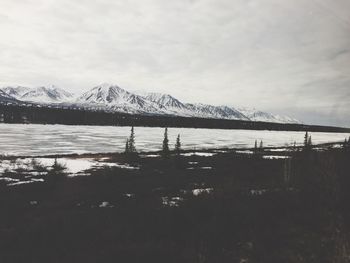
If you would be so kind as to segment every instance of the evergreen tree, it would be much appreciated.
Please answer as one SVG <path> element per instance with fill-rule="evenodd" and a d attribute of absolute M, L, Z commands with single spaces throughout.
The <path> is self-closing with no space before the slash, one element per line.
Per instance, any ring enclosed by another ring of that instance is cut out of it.
<path fill-rule="evenodd" d="M 306 149 L 308 145 L 308 141 L 309 137 L 307 130 L 304 137 L 304 146 Z"/>
<path fill-rule="evenodd" d="M 258 149 L 257 142 L 257 140 L 255 140 L 254 151 L 254 153 L 257 153 Z"/>
<path fill-rule="evenodd" d="M 166 127 L 165 129 L 163 143 L 162 152 L 163 156 L 168 156 L 169 154 L 169 147 L 168 142 L 169 144 L 168 135 L 168 130 Z"/>
<path fill-rule="evenodd" d="M 312 140 L 311 136 L 309 136 L 307 144 L 308 148 L 311 148 L 312 146 Z"/>
<path fill-rule="evenodd" d="M 131 129 L 131 133 L 128 143 L 129 153 L 136 153 L 135 140 L 134 128 L 133 125 Z"/>
<path fill-rule="evenodd" d="M 179 155 L 181 151 L 181 145 L 180 138 L 180 134 L 178 134 L 176 141 L 175 147 L 175 151 L 177 155 Z"/>
<path fill-rule="evenodd" d="M 346 150 L 350 149 L 350 136 L 348 140 L 345 138 L 343 146 L 344 149 Z"/>
<path fill-rule="evenodd" d="M 296 142 L 295 140 L 292 146 L 291 150 L 293 153 L 297 152 L 297 149 Z"/>
<path fill-rule="evenodd" d="M 263 151 L 263 141 L 262 140 L 260 141 L 259 150 L 262 151 Z"/>
<path fill-rule="evenodd" d="M 126 142 L 125 146 L 125 150 L 124 153 L 129 153 L 130 150 L 129 145 L 129 139 L 127 139 Z"/>
<path fill-rule="evenodd" d="M 59 166 L 57 159 L 57 156 L 54 160 L 54 163 L 52 167 L 55 172 L 58 168 Z"/>
<path fill-rule="evenodd" d="M 309 137 L 308 132 L 306 132 L 304 138 L 304 150 L 308 150 L 312 149 L 312 141 L 311 134 Z"/>
<path fill-rule="evenodd" d="M 61 164 L 58 162 L 57 157 L 54 160 L 54 164 L 52 166 L 52 170 L 54 173 L 61 172 L 66 169 L 66 166 L 62 164 Z"/>

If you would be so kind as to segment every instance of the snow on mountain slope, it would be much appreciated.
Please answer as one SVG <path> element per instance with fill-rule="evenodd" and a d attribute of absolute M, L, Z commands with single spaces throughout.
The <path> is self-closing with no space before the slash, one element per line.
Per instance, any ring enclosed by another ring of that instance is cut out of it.
<path fill-rule="evenodd" d="M 147 100 L 154 102 L 163 106 L 167 108 L 184 109 L 187 107 L 181 102 L 177 99 L 168 94 L 154 93 L 150 93 L 143 97 Z"/>
<path fill-rule="evenodd" d="M 8 87 L 1 88 L 4 92 L 13 97 L 17 99 L 20 99 L 20 97 L 31 90 L 32 89 L 28 87 L 18 86 L 13 87 L 9 86 L 6 86 Z"/>
<path fill-rule="evenodd" d="M 40 103 L 53 103 L 68 102 L 72 100 L 74 95 L 66 91 L 55 86 L 50 86 L 48 87 L 40 87 L 32 89 L 26 93 L 22 95 L 19 99 L 24 101 L 28 101 Z"/>
<path fill-rule="evenodd" d="M 300 123 L 299 121 L 290 117 L 277 115 L 270 113 L 261 111 L 254 108 L 239 108 L 237 109 L 251 120 L 254 121 L 270 122 L 283 123 Z"/>
<path fill-rule="evenodd" d="M 62 89 L 52 85 L 48 87 L 42 87 L 32 88 L 19 86 L 13 87 L 6 87 L 2 89 L 8 94 L 12 96 L 18 100 L 25 101 L 40 103 L 56 103 L 67 102 L 72 101 L 74 95 Z"/>
<path fill-rule="evenodd" d="M 0 90 L 0 102 L 16 102 L 17 100 L 12 96 L 11 96 L 1 89 Z"/>
<path fill-rule="evenodd" d="M 208 118 L 240 119 L 249 120 L 245 116 L 233 108 L 225 106 L 215 106 L 198 103 L 196 104 L 185 104 L 180 101 L 172 96 L 167 94 L 155 93 L 150 93 L 146 95 L 145 94 L 144 98 L 153 102 L 160 104 L 169 114 L 173 114 L 181 116 L 201 117 Z"/>
<path fill-rule="evenodd" d="M 223 106 L 219 106 L 216 108 L 221 109 L 219 110 L 223 113 L 220 113 L 224 116 L 228 116 L 225 118 L 234 119 L 248 120 L 250 119 L 243 114 L 234 108 L 233 107 Z"/>
<path fill-rule="evenodd" d="M 141 96 L 131 93 L 123 89 L 116 85 L 106 84 L 102 84 L 86 92 L 81 96 L 77 100 L 78 103 L 87 104 L 95 104 L 105 106 L 111 109 L 118 111 L 132 113 L 141 113 L 160 114 L 164 114 L 161 109 L 159 105 L 153 102 L 147 100 Z"/>
<path fill-rule="evenodd" d="M 184 103 L 170 95 L 158 93 L 150 93 L 139 95 L 135 94 L 123 89 L 116 85 L 106 84 L 102 84 L 81 95 L 76 102 L 87 105 L 95 105 L 108 107 L 110 109 L 121 112 L 134 113 L 161 114 L 192 117 L 226 119 L 247 120 L 273 122 L 292 123 L 297 123 L 297 121 L 288 117 L 275 115 L 253 109 L 251 110 L 242 108 L 242 110 L 227 106 L 216 106 L 199 103 Z"/>
<path fill-rule="evenodd" d="M 210 118 L 227 119 L 248 120 L 250 120 L 249 119 L 238 111 L 233 108 L 226 106 L 216 106 L 199 103 L 193 104 L 188 103 L 186 104 L 185 105 L 187 110 L 192 113 L 192 117 L 197 117 Z"/>
<path fill-rule="evenodd" d="M 253 108 L 237 108 L 226 106 L 216 106 L 199 103 L 184 103 L 168 94 L 154 93 L 150 93 L 138 95 L 121 88 L 119 86 L 105 83 L 95 87 L 86 92 L 76 99 L 74 98 L 73 94 L 54 86 L 33 88 L 18 86 L 2 88 L 0 95 L 0 101 L 17 101 L 15 100 L 42 103 L 66 103 L 67 105 L 78 104 L 93 108 L 105 108 L 112 111 L 137 114 L 146 114 L 169 115 L 191 117 L 226 119 L 245 120 L 284 123 L 301 123 L 291 117 L 277 115 L 257 110 Z"/>

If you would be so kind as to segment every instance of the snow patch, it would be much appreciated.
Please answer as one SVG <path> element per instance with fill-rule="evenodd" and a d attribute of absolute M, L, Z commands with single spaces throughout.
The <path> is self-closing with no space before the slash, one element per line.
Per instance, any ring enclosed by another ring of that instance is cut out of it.
<path fill-rule="evenodd" d="M 291 157 L 289 156 L 272 155 L 265 155 L 264 154 L 263 159 L 288 159 Z"/>
<path fill-rule="evenodd" d="M 180 197 L 166 197 L 166 196 L 161 198 L 162 200 L 162 202 L 163 206 L 174 207 L 178 207 L 179 205 L 184 199 Z"/>
<path fill-rule="evenodd" d="M 210 157 L 216 155 L 216 153 L 202 152 L 192 152 L 188 153 L 183 153 L 180 155 L 185 156 L 197 156 L 206 157 Z"/>
<path fill-rule="evenodd" d="M 202 194 L 208 194 L 212 193 L 214 189 L 212 188 L 200 188 L 198 189 L 194 189 L 193 188 L 192 193 L 194 196 L 198 196 Z"/>
<path fill-rule="evenodd" d="M 98 206 L 100 208 L 113 208 L 114 206 L 107 201 L 105 201 L 101 202 Z"/>

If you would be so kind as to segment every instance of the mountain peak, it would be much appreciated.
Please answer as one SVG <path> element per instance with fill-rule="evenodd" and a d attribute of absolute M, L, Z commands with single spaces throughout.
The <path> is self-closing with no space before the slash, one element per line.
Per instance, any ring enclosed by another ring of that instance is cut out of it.
<path fill-rule="evenodd" d="M 119 86 L 115 84 L 107 83 L 103 83 L 101 84 L 96 86 L 92 89 L 106 90 L 105 91 L 112 89 L 112 90 L 123 91 L 127 91 L 123 89 Z"/>
<path fill-rule="evenodd" d="M 141 96 L 131 93 L 123 89 L 116 85 L 104 83 L 86 92 L 78 98 L 77 102 L 85 104 L 99 104 L 117 111 L 132 113 L 162 114 L 160 107 L 157 104 L 147 100 Z"/>
<path fill-rule="evenodd" d="M 116 85 L 105 83 L 103 83 L 84 93 L 84 94 L 77 100 L 82 102 L 99 103 L 115 104 L 120 103 L 124 100 L 123 99 L 131 95 L 129 92 L 123 89 Z"/>
<path fill-rule="evenodd" d="M 175 108 L 184 109 L 185 107 L 185 105 L 177 99 L 172 96 L 168 94 L 154 93 L 150 93 L 145 96 L 146 99 L 161 105 L 165 107 Z"/>

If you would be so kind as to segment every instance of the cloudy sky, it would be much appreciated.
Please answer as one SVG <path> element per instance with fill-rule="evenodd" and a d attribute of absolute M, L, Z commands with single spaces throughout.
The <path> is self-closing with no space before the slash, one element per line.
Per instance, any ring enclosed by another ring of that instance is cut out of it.
<path fill-rule="evenodd" d="M 169 93 L 186 102 L 202 102 L 216 105 L 247 106 L 282 114 L 287 114 L 308 123 L 350 126 L 350 0 L 344 0 L 180 0 L 174 1 L 152 0 L 0 0 L 0 85 L 24 85 L 33 86 L 54 84 L 76 93 L 85 91 L 103 82 L 114 83 L 126 89 Z"/>

